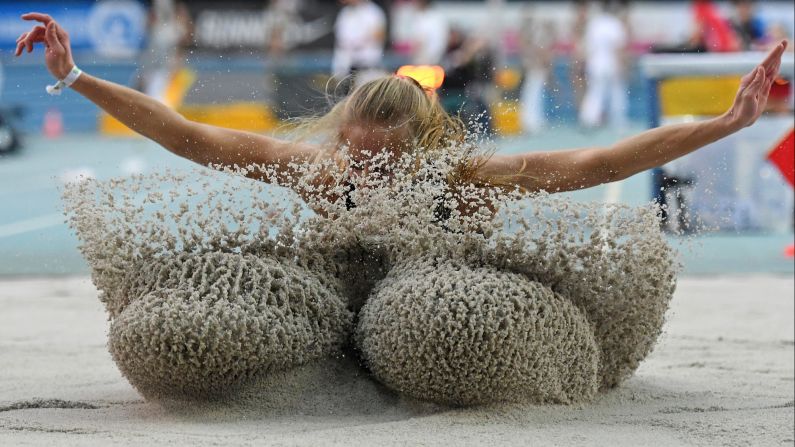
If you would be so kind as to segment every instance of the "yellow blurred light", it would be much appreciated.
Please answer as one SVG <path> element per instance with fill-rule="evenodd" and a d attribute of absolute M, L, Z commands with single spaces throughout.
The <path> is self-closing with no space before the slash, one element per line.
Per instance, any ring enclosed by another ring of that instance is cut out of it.
<path fill-rule="evenodd" d="M 396 73 L 396 75 L 409 77 L 415 80 L 424 88 L 432 90 L 438 89 L 443 83 L 445 74 L 444 70 L 441 66 L 435 65 L 404 65 L 399 68 Z"/>

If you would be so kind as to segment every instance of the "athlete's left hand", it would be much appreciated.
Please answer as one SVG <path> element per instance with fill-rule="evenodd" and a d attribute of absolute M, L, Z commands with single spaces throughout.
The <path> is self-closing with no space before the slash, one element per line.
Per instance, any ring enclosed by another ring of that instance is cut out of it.
<path fill-rule="evenodd" d="M 772 84 L 778 76 L 782 56 L 788 44 L 786 39 L 770 51 L 764 61 L 751 72 L 742 78 L 741 83 L 733 104 L 726 116 L 732 127 L 738 130 L 751 125 L 756 121 L 765 109 Z"/>
<path fill-rule="evenodd" d="M 20 56 L 25 48 L 29 54 L 33 50 L 35 45 L 41 43 L 45 45 L 45 63 L 48 69 L 57 80 L 61 80 L 65 78 L 75 65 L 73 61 L 69 35 L 50 15 L 39 13 L 30 13 L 20 16 L 23 20 L 40 22 L 42 24 L 33 27 L 30 31 L 21 35 L 17 40 L 16 56 Z"/>

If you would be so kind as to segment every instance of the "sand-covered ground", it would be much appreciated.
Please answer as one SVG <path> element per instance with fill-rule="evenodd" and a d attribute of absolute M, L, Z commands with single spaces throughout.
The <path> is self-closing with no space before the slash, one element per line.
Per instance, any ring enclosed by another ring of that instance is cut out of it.
<path fill-rule="evenodd" d="M 778 276 L 681 278 L 661 341 L 633 378 L 616 390 L 600 395 L 593 403 L 573 407 L 517 405 L 467 409 L 447 409 L 401 400 L 368 379 L 344 358 L 271 379 L 260 394 L 250 395 L 233 405 L 200 407 L 196 405 L 168 406 L 145 402 L 119 374 L 106 349 L 108 321 L 88 278 L 0 280 L 0 446 L 37 445 L 363 445 L 597 445 L 626 446 L 649 445 L 793 445 L 795 424 L 795 360 L 793 278 Z"/>

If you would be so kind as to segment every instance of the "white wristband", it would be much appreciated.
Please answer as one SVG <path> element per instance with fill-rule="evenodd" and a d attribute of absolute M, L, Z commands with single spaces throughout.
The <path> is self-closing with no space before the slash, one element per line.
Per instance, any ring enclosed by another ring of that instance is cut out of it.
<path fill-rule="evenodd" d="M 70 86 L 79 78 L 82 73 L 82 71 L 75 65 L 66 77 L 62 80 L 57 81 L 54 85 L 50 85 L 46 86 L 46 90 L 48 94 L 53 95 L 60 95 L 63 89 Z"/>

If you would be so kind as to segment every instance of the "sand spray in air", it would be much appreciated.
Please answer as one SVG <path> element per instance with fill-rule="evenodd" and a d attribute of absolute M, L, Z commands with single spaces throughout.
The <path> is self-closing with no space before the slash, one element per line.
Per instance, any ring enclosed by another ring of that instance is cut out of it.
<path fill-rule="evenodd" d="M 401 395 L 447 404 L 466 405 L 508 401 L 579 403 L 627 378 L 651 350 L 662 328 L 679 265 L 661 232 L 656 207 L 577 202 L 545 194 L 526 195 L 517 189 L 448 181 L 472 166 L 464 151 L 445 150 L 431 156 L 374 154 L 365 176 L 339 166 L 351 165 L 343 148 L 338 157 L 312 165 L 293 164 L 286 174 L 267 166 L 158 172 L 102 181 L 91 179 L 68 186 L 64 193 L 66 211 L 111 320 L 109 350 L 123 374 L 146 398 L 222 399 L 249 392 L 267 377 L 337 356 L 352 347 L 360 357 L 363 370 Z M 269 180 L 270 185 L 245 176 Z"/>

